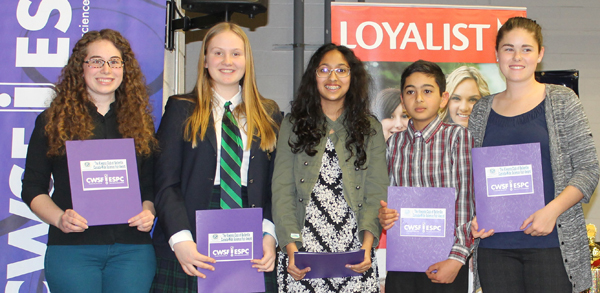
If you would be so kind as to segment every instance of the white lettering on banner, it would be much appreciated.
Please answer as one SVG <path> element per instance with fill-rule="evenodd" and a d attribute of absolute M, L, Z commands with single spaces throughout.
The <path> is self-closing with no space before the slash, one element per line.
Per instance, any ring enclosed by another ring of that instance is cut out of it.
<path fill-rule="evenodd" d="M 357 48 L 356 47 L 356 45 L 349 45 L 347 39 L 347 22 L 343 21 L 340 24 L 340 29 L 341 35 L 340 37 L 341 45 L 343 45 L 351 49 Z M 293 236 L 292 238 L 294 238 Z"/>
<path fill-rule="evenodd" d="M 469 28 L 474 28 L 476 32 L 476 50 L 478 51 L 482 51 L 483 49 L 482 38 L 483 40 L 483 29 L 488 29 L 492 26 L 491 25 L 483 24 L 469 24 Z"/>
<path fill-rule="evenodd" d="M 19 293 L 20 291 L 20 286 L 25 282 L 23 281 L 8 281 L 6 285 L 5 292 L 6 293 Z M 46 292 L 50 292 L 50 290 L 46 281 L 43 281 L 44 284 L 46 288 Z"/>
<path fill-rule="evenodd" d="M 30 209 L 24 202 L 15 200 L 16 199 L 10 199 L 9 202 L 9 213 L 26 218 L 27 218 L 34 221 L 41 222 L 41 221 Z"/>
<path fill-rule="evenodd" d="M 32 2 L 27 0 L 20 0 L 17 6 L 16 14 L 18 23 L 25 29 L 31 31 L 37 31 L 43 29 L 46 25 L 50 17 L 53 10 L 58 10 L 59 14 L 59 19 L 54 27 L 64 33 L 68 30 L 72 17 L 72 9 L 68 0 L 42 0 L 38 8 L 37 12 L 33 17 L 28 13 Z"/>
<path fill-rule="evenodd" d="M 12 138 L 11 157 L 12 158 L 20 158 L 18 159 L 26 158 L 27 148 L 28 144 L 24 144 L 25 138 L 25 129 L 23 128 L 13 128 Z"/>
<path fill-rule="evenodd" d="M 397 36 L 403 27 L 404 25 L 404 23 L 399 23 L 395 30 L 393 32 L 388 22 L 384 22 L 383 24 L 384 28 L 390 37 L 390 49 L 392 49 L 396 48 L 396 40 Z"/>
<path fill-rule="evenodd" d="M 78 26 L 81 28 L 82 36 L 89 31 L 89 19 L 90 1 L 88 0 L 83 0 L 82 5 L 83 3 L 82 10 L 83 10 L 82 15 L 82 21 L 81 19 L 82 24 Z"/>
<path fill-rule="evenodd" d="M 426 25 L 426 29 L 427 35 L 426 33 L 427 39 L 426 44 L 427 50 L 441 50 L 442 48 L 442 46 L 434 46 L 433 43 L 433 24 L 431 23 L 427 23 Z M 444 41 L 446 37 L 447 36 L 444 36 Z M 444 24 L 444 28 L 446 25 L 447 24 Z"/>
<path fill-rule="evenodd" d="M 414 42 L 419 50 L 423 50 L 424 46 L 422 41 L 417 27 L 415 23 L 410 23 L 405 34 L 399 49 L 403 50 L 405 49 L 408 42 Z M 411 35 L 415 36 L 411 38 L 410 35 Z"/>
<path fill-rule="evenodd" d="M 10 172 L 9 179 L 9 187 L 14 196 L 18 197 L 16 198 L 21 198 L 22 185 L 22 181 L 21 181 L 24 170 L 23 168 L 17 165 L 13 165 Z"/>
<path fill-rule="evenodd" d="M 453 28 L 453 35 L 462 42 L 462 46 L 452 45 L 453 50 L 462 51 L 468 48 L 469 42 L 468 38 L 464 35 L 461 33 L 459 29 L 463 28 L 467 28 L 467 25 L 462 23 L 458 23 L 460 24 L 456 24 Z"/>
<path fill-rule="evenodd" d="M 28 274 L 40 270 L 44 268 L 44 257 L 47 245 L 34 239 L 46 234 L 48 230 L 48 224 L 44 223 L 39 223 L 39 224 L 11 232 L 8 235 L 8 244 L 15 247 L 28 251 L 37 255 L 32 258 L 8 264 L 7 267 L 7 279 L 9 279 L 26 274 Z"/>
<path fill-rule="evenodd" d="M 15 67 L 55 67 L 57 68 L 65 66 L 68 60 L 69 54 L 70 38 L 57 38 L 57 53 L 53 54 L 49 53 L 49 39 L 41 38 L 37 40 L 36 53 L 29 53 L 29 38 L 18 37 L 16 43 L 16 58 Z"/>
<path fill-rule="evenodd" d="M 359 46 L 366 49 L 373 49 L 378 48 L 381 44 L 383 40 L 383 32 L 381 28 L 377 23 L 373 22 L 363 22 L 358 26 L 356 35 L 356 39 Z M 367 45 L 362 38 L 364 29 L 367 26 L 372 26 L 375 31 L 376 40 L 375 41 L 373 45 Z"/>
<path fill-rule="evenodd" d="M 15 67 L 64 67 L 68 60 L 70 45 L 70 38 L 57 38 L 57 53 L 53 54 L 49 54 L 49 39 L 39 38 L 36 42 L 36 53 L 29 53 L 29 38 L 18 37 L 16 44 L 16 56 Z M 33 17 L 28 13 L 32 2 L 27 0 L 20 0 L 17 6 L 16 16 L 19 23 L 24 29 L 31 31 L 37 31 L 43 29 L 47 24 L 53 10 L 58 10 L 59 14 L 59 18 L 54 27 L 60 31 L 66 33 L 72 21 L 72 8 L 68 0 L 49 0 L 41 1 L 38 8 L 37 12 Z"/>
<path fill-rule="evenodd" d="M 55 92 L 52 86 L 46 86 L 38 83 L 37 87 L 14 87 L 13 106 L 16 108 L 47 108 L 51 102 L 53 96 Z"/>
<path fill-rule="evenodd" d="M 427 23 L 425 31 L 426 47 L 424 44 L 419 29 L 415 23 L 408 23 L 406 30 L 402 38 L 399 49 L 404 50 L 409 43 L 414 43 L 419 50 L 450 50 L 463 51 L 470 47 L 471 43 L 469 39 L 461 30 L 475 30 L 475 48 L 478 52 L 483 50 L 483 31 L 492 27 L 488 24 L 471 24 L 459 23 L 452 26 L 447 23 L 443 24 L 441 32 L 434 29 L 433 23 Z M 348 44 L 348 25 L 346 21 L 340 21 L 340 44 L 353 49 L 358 46 L 364 49 L 371 50 L 376 49 L 382 44 L 385 37 L 389 38 L 390 49 L 397 49 L 397 42 L 398 36 L 404 27 L 405 23 L 399 22 L 394 31 L 388 22 L 379 23 L 371 21 L 362 22 L 356 27 L 355 34 L 356 44 Z M 368 26 L 374 30 L 368 29 L 367 33 L 375 32 L 375 40 L 373 44 L 366 44 L 364 41 L 365 28 Z M 437 33 L 443 33 L 443 46 L 435 45 L 433 41 Z M 459 42 L 451 44 L 451 36 L 454 36 Z"/>
<path fill-rule="evenodd" d="M 7 279 L 30 273 L 43 269 L 44 263 L 44 256 L 46 248 L 45 244 L 34 239 L 40 236 L 47 234 L 48 228 L 48 224 L 41 222 L 37 216 L 31 212 L 25 203 L 11 198 L 9 201 L 9 213 L 42 223 L 36 225 L 8 233 L 8 244 L 15 247 L 37 254 L 38 256 L 12 263 L 7 265 Z M 24 169 L 14 164 L 9 176 L 9 186 L 14 196 L 20 198 L 21 190 L 21 180 Z M 12 286 L 20 287 L 20 284 L 14 283 Z M 19 292 L 10 290 L 4 290 L 7 292 Z"/>
<path fill-rule="evenodd" d="M 449 50 L 450 48 L 450 25 L 449 23 L 445 23 L 443 26 L 444 38 L 444 50 Z M 432 32 L 431 34 L 433 34 Z"/>

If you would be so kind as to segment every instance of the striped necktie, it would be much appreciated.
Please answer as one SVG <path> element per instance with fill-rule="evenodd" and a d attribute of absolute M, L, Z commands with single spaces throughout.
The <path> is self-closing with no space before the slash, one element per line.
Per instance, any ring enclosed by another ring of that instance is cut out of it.
<path fill-rule="evenodd" d="M 220 164 L 221 168 L 220 173 L 220 178 L 221 194 L 220 207 L 223 209 L 242 208 L 240 168 L 241 169 L 243 150 L 243 143 L 240 135 L 240 131 L 236 121 L 230 109 L 231 102 L 229 101 L 224 104 L 225 110 L 222 120 L 221 153 Z"/>

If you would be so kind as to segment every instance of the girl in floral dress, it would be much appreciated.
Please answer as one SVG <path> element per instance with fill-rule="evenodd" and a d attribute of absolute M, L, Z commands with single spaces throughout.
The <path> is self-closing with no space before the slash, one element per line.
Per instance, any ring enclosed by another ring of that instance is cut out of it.
<path fill-rule="evenodd" d="M 380 199 L 386 199 L 387 179 L 384 138 L 380 123 L 369 114 L 368 85 L 369 77 L 361 61 L 346 47 L 326 44 L 315 52 L 302 79 L 298 94 L 292 103 L 291 114 L 286 117 L 280 129 L 273 181 L 273 217 L 281 251 L 278 257 L 277 279 L 280 292 L 379 292 L 377 265 L 373 248 L 377 245 L 381 229 L 377 217 Z M 338 252 L 353 251 L 365 249 L 364 261 L 357 264 L 347 264 L 345 268 L 362 274 L 354 277 L 317 279 L 303 279 L 311 267 L 301 268 L 295 266 L 294 255 L 295 251 L 318 252 Z"/>

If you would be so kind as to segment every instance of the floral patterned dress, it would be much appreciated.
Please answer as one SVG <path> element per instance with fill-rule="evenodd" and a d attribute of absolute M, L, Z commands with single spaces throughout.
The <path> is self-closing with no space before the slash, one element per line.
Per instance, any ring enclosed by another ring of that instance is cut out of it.
<path fill-rule="evenodd" d="M 358 237 L 358 226 L 356 216 L 344 198 L 343 189 L 342 174 L 337 155 L 332 142 L 328 137 L 325 151 L 323 155 L 319 178 L 312 191 L 310 202 L 307 207 L 304 226 L 302 230 L 303 246 L 299 251 L 314 252 L 337 252 L 352 251 L 361 249 L 362 245 Z M 280 292 L 379 292 L 379 286 L 376 257 L 373 250 L 371 251 L 372 267 L 361 276 L 338 278 L 314 279 L 304 279 L 296 282 L 287 271 L 288 256 L 280 251 L 278 257 L 277 279 Z"/>

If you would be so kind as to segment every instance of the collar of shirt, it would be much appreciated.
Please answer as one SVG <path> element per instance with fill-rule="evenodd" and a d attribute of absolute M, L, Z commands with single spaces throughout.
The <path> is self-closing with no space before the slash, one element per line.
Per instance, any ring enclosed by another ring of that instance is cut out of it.
<path fill-rule="evenodd" d="M 214 89 L 212 90 L 213 94 L 213 106 L 214 104 L 213 114 L 214 112 L 216 117 L 220 118 L 217 120 L 221 120 L 221 116 L 223 115 L 224 111 L 224 106 L 227 101 L 229 101 L 233 104 L 229 107 L 232 112 L 242 101 L 242 88 L 243 87 L 239 86 L 239 90 L 237 94 L 236 94 L 229 100 L 227 100 L 218 94 Z"/>
<path fill-rule="evenodd" d="M 415 130 L 414 124 L 411 118 L 406 132 L 410 139 L 414 143 L 417 138 L 422 137 L 427 144 L 431 139 L 432 139 L 443 123 L 441 119 L 438 114 L 435 119 L 428 124 L 423 130 L 419 131 Z"/>
<path fill-rule="evenodd" d="M 103 117 L 107 118 L 109 117 L 116 116 L 117 107 L 117 103 L 115 99 L 109 106 L 109 110 L 105 115 L 101 115 L 98 111 L 98 109 L 94 103 L 90 101 L 86 102 L 86 106 L 92 118 L 99 118 Z"/>

